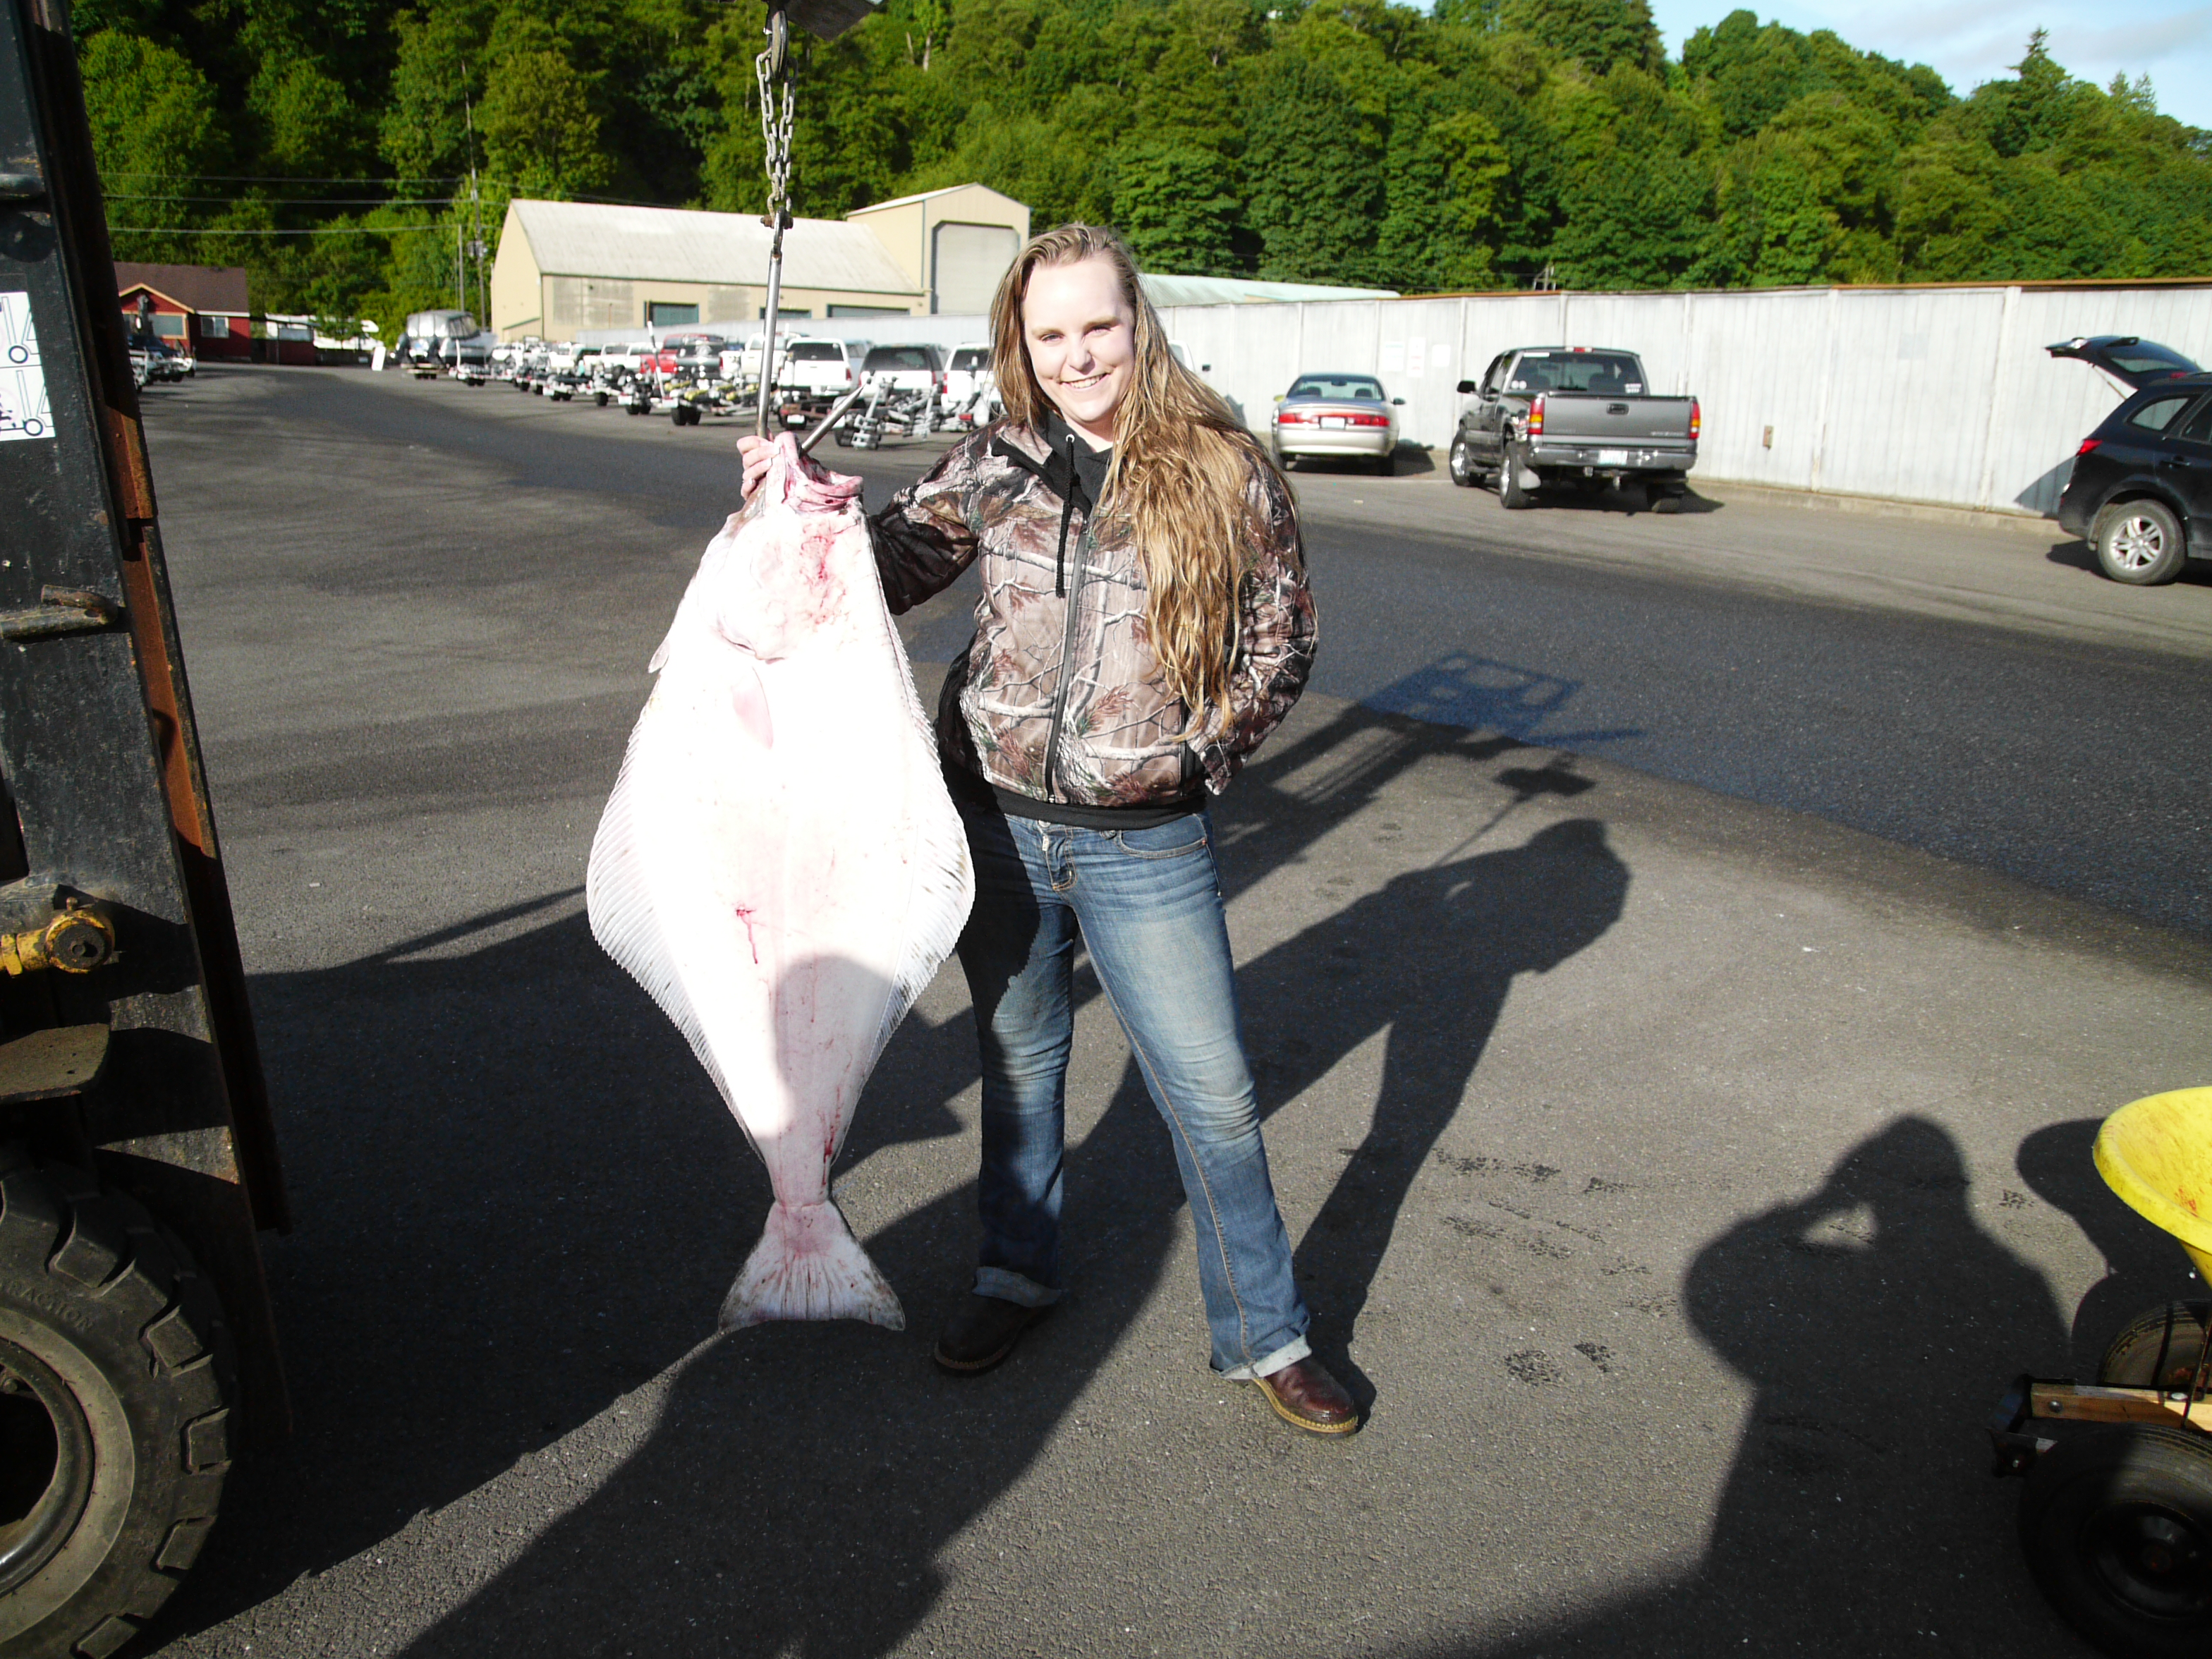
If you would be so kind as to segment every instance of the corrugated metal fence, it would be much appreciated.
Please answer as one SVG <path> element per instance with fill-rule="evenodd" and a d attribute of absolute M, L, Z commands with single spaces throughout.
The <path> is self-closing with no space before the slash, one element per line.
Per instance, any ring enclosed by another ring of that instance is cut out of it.
<path fill-rule="evenodd" d="M 2075 336 L 2132 333 L 2166 343 L 2203 362 L 2212 351 L 2212 283 L 2160 288 L 2011 287 L 1808 289 L 1628 295 L 1547 294 L 1171 308 L 1164 313 L 1170 332 L 1255 429 L 1263 430 L 1273 401 L 1302 370 L 1373 372 L 1405 403 L 1402 436 L 1443 449 L 1465 402 L 1453 389 L 1510 347 L 1565 343 L 1626 348 L 1641 354 L 1654 392 L 1698 394 L 1705 422 L 1697 477 L 2037 514 L 2054 507 L 2079 441 L 2120 399 L 2118 388 L 2080 362 L 2051 359 L 2042 347 Z"/>

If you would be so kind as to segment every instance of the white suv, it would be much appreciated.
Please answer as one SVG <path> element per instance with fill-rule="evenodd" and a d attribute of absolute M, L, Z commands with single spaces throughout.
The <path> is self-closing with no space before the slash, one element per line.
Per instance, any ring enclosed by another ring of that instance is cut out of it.
<path fill-rule="evenodd" d="M 856 382 L 856 374 L 848 357 L 845 343 L 835 339 L 798 337 L 789 340 L 778 377 L 778 386 L 812 397 L 839 397 Z"/>
<path fill-rule="evenodd" d="M 944 349 L 929 343 L 878 344 L 867 351 L 860 370 L 865 376 L 881 378 L 899 392 L 916 392 L 928 394 L 933 410 L 946 389 Z"/>

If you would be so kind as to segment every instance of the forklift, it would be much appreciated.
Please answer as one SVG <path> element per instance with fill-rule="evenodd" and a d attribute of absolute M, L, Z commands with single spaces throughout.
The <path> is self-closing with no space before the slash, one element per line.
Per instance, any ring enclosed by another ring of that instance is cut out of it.
<path fill-rule="evenodd" d="M 125 1645 L 176 1589 L 212 1528 L 234 1460 L 287 1434 L 289 1412 L 257 1235 L 289 1226 L 286 1195 L 168 587 L 129 351 L 64 0 L 0 0 L 0 1656 L 104 1659 Z"/>
<path fill-rule="evenodd" d="M 262 1231 L 289 1231 L 290 1213 L 173 611 L 67 0 L 0 0 L 0 1659 L 110 1659 L 135 1638 L 203 1553 L 235 1462 L 284 1439 L 291 1413 L 258 1239 Z M 780 283 L 792 121 L 790 23 L 832 39 L 877 9 L 881 0 L 770 0 L 758 72 L 770 161 L 770 342 Z"/>

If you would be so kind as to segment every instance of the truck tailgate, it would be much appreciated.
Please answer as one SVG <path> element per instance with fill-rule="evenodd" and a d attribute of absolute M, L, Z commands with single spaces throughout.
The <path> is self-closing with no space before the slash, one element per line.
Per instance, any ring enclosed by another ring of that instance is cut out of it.
<path fill-rule="evenodd" d="M 1611 445 L 1632 445 L 1665 441 L 1688 443 L 1692 400 L 1690 397 L 1654 397 L 1549 392 L 1544 395 L 1545 413 L 1542 436 L 1546 442 L 1581 441 Z"/>

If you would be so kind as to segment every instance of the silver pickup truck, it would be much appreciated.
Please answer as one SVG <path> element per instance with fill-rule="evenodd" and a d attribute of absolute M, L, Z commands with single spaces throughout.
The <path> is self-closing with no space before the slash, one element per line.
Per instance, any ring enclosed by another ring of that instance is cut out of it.
<path fill-rule="evenodd" d="M 1462 413 L 1449 452 L 1449 476 L 1460 486 L 1493 486 L 1506 508 L 1526 507 L 1540 488 L 1644 485 L 1655 511 L 1674 512 L 1687 491 L 1686 475 L 1695 461 L 1702 415 L 1696 398 L 1648 396 L 1644 368 L 1635 353 L 1609 349 L 1557 346 L 1516 349 L 1498 355 L 1479 381 L 1462 380 L 1456 391 L 1475 399 Z"/>

